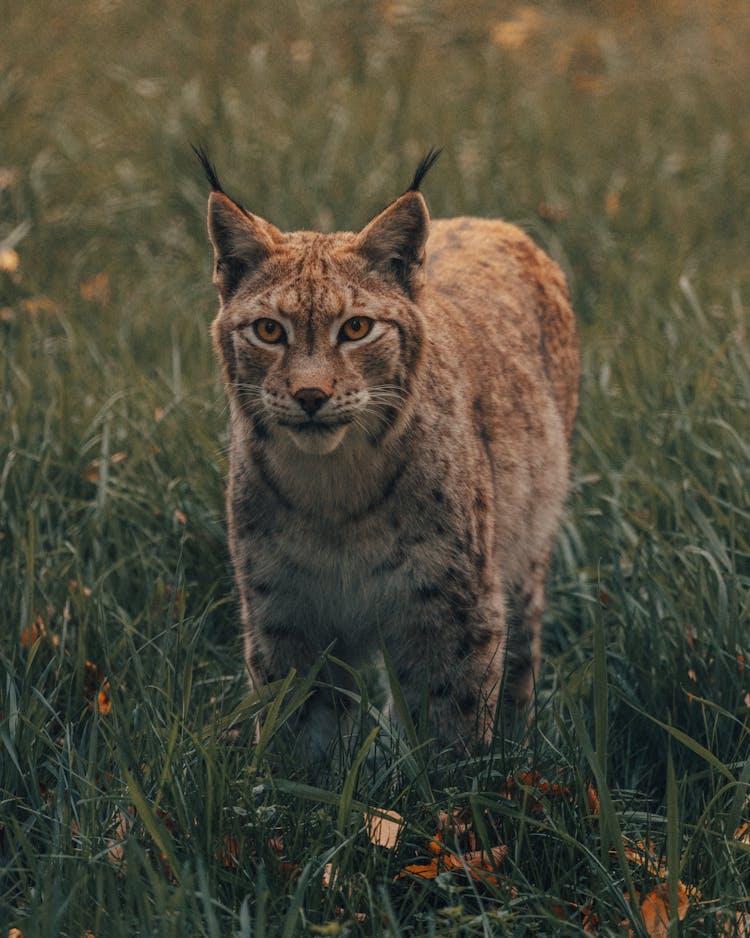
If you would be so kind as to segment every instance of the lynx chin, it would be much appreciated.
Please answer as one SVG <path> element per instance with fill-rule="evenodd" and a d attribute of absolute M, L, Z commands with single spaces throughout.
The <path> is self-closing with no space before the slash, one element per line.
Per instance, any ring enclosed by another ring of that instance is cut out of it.
<path fill-rule="evenodd" d="M 247 667 L 254 686 L 286 676 L 292 666 L 303 674 L 329 645 L 337 658 L 356 666 L 387 650 L 408 704 L 416 714 L 427 699 L 431 731 L 438 744 L 469 748 L 490 739 L 499 708 L 522 709 L 531 700 L 540 660 L 545 577 L 568 489 L 569 444 L 577 407 L 580 361 L 574 320 L 562 272 L 521 230 L 500 220 L 465 217 L 431 221 L 419 187 L 438 154 L 426 155 L 407 190 L 357 233 L 283 232 L 226 196 L 205 153 L 197 150 L 211 185 L 207 214 L 220 307 L 212 330 L 231 406 L 231 446 L 227 501 L 229 544 L 240 600 Z M 307 704 L 297 730 L 307 752 L 320 757 L 338 735 L 337 702 L 319 690 Z M 332 666 L 328 676 L 340 686 L 350 679 Z"/>

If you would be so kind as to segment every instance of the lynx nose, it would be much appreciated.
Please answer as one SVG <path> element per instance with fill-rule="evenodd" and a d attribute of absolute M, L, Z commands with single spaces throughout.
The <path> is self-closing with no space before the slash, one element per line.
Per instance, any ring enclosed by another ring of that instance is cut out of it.
<path fill-rule="evenodd" d="M 330 397 L 330 394 L 326 394 L 320 387 L 306 387 L 298 389 L 294 394 L 293 397 L 307 414 L 312 417 Z"/>

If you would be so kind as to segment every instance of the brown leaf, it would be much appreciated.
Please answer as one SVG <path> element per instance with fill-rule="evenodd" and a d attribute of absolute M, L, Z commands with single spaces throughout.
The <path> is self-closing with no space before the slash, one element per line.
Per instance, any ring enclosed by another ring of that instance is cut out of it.
<path fill-rule="evenodd" d="M 750 938 L 750 913 L 741 911 L 737 911 L 734 915 L 724 918 L 717 934 L 721 938 Z"/>
<path fill-rule="evenodd" d="M 103 307 L 109 304 L 110 294 L 109 276 L 107 272 L 99 272 L 91 278 L 81 283 L 79 287 L 81 297 L 86 301 L 94 303 Z"/>
<path fill-rule="evenodd" d="M 666 867 L 666 858 L 658 854 L 654 845 L 649 842 L 633 841 L 623 837 L 624 852 L 627 859 L 636 864 L 654 876 L 661 878 L 665 875 Z M 609 851 L 614 855 L 614 850 Z"/>
<path fill-rule="evenodd" d="M 587 788 L 587 801 L 590 814 L 594 816 L 598 816 L 600 812 L 600 800 L 596 790 L 591 784 Z"/>
<path fill-rule="evenodd" d="M 115 816 L 111 830 L 112 836 L 106 840 L 108 850 L 106 855 L 108 860 L 118 871 L 121 874 L 125 872 L 124 849 L 124 842 L 129 832 L 132 822 L 132 818 L 127 814 L 123 812 L 118 812 Z"/>
<path fill-rule="evenodd" d="M 442 872 L 468 869 L 469 874 L 476 880 L 488 882 L 496 885 L 498 880 L 495 874 L 497 870 L 509 853 L 508 847 L 499 845 L 488 851 L 472 851 L 462 855 L 457 855 L 445 852 L 435 856 L 429 864 L 416 864 L 405 866 L 396 878 L 401 878 L 407 875 L 428 879 L 436 878 Z"/>
<path fill-rule="evenodd" d="M 396 812 L 388 810 L 381 812 L 377 815 L 368 812 L 364 813 L 364 822 L 370 842 L 375 845 L 384 847 L 388 849 L 394 849 L 397 843 L 400 834 L 404 827 L 404 818 Z"/>
<path fill-rule="evenodd" d="M 50 298 L 44 295 L 40 295 L 35 297 L 25 299 L 20 303 L 22 311 L 33 319 L 42 314 L 59 315 L 60 311 L 60 305 Z"/>
<path fill-rule="evenodd" d="M 13 273 L 17 271 L 20 265 L 20 258 L 17 252 L 11 248 L 0 248 L 0 271 L 4 271 L 9 273 Z"/>
<path fill-rule="evenodd" d="M 641 905 L 641 912 L 648 934 L 650 938 L 667 938 L 670 921 L 669 888 L 666 883 L 662 883 L 646 895 Z M 677 915 L 680 920 L 684 919 L 689 906 L 688 892 L 684 884 L 678 881 L 677 908 Z"/>
<path fill-rule="evenodd" d="M 490 39 L 493 44 L 506 51 L 516 51 L 522 48 L 540 29 L 544 22 L 543 14 L 528 5 L 520 7 L 513 18 L 495 23 L 491 30 Z"/>
<path fill-rule="evenodd" d="M 227 868 L 237 868 L 239 864 L 240 842 L 237 837 L 230 835 L 224 835 L 219 852 L 219 858 L 222 865 Z"/>
<path fill-rule="evenodd" d="M 38 638 L 46 636 L 46 628 L 41 616 L 37 615 L 36 620 L 24 629 L 21 636 L 21 643 L 25 648 L 30 649 L 34 644 Z"/>
<path fill-rule="evenodd" d="M 432 879 L 437 877 L 442 870 L 437 856 L 428 864 L 421 865 L 419 864 L 414 864 L 406 866 L 400 871 L 396 878 L 402 878 L 407 875 L 413 875 L 421 878 Z"/>

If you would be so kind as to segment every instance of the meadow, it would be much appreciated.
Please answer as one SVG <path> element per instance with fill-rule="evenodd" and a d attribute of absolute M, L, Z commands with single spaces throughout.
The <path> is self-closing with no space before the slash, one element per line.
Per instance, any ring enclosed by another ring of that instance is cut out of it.
<path fill-rule="evenodd" d="M 723 0 L 555 0 L 523 5 L 495 0 L 302 0 L 145 3 L 95 0 L 55 6 L 4 0 L 0 40 L 0 938 L 296 936 L 750 935 L 750 97 L 750 21 L 745 4 Z M 312 776 L 284 752 L 282 729 L 315 679 L 292 676 L 264 702 L 248 698 L 226 544 L 223 501 L 228 416 L 208 331 L 216 308 L 205 227 L 206 185 L 189 144 L 207 147 L 229 192 L 282 228 L 358 228 L 402 190 L 428 147 L 445 147 L 423 190 L 433 215 L 499 215 L 526 229 L 565 269 L 578 317 L 584 363 L 571 495 L 550 581 L 537 716 L 529 730 L 500 726 L 493 750 L 472 760 L 429 756 L 421 726 L 410 726 L 404 744 L 389 738 L 370 682 L 359 681 L 362 737 L 330 771 Z M 264 709 L 266 733 L 254 746 L 251 717 Z M 376 732 L 386 761 L 365 759 Z"/>

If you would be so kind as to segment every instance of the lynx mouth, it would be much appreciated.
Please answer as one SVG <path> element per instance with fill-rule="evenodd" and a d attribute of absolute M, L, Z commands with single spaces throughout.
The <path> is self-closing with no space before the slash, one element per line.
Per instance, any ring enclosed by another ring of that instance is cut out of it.
<path fill-rule="evenodd" d="M 283 423 L 282 426 L 297 448 L 308 454 L 315 455 L 326 455 L 334 451 L 342 441 L 350 425 L 350 421 L 341 421 L 333 423 L 323 423 L 314 419 L 300 423 Z"/>
<path fill-rule="evenodd" d="M 327 433 L 333 432 L 345 426 L 348 426 L 351 421 L 346 419 L 329 422 L 325 422 L 312 418 L 300 422 L 284 421 L 279 421 L 280 425 L 286 429 L 298 433 L 303 433 L 312 435 L 319 434 L 325 435 Z"/>

